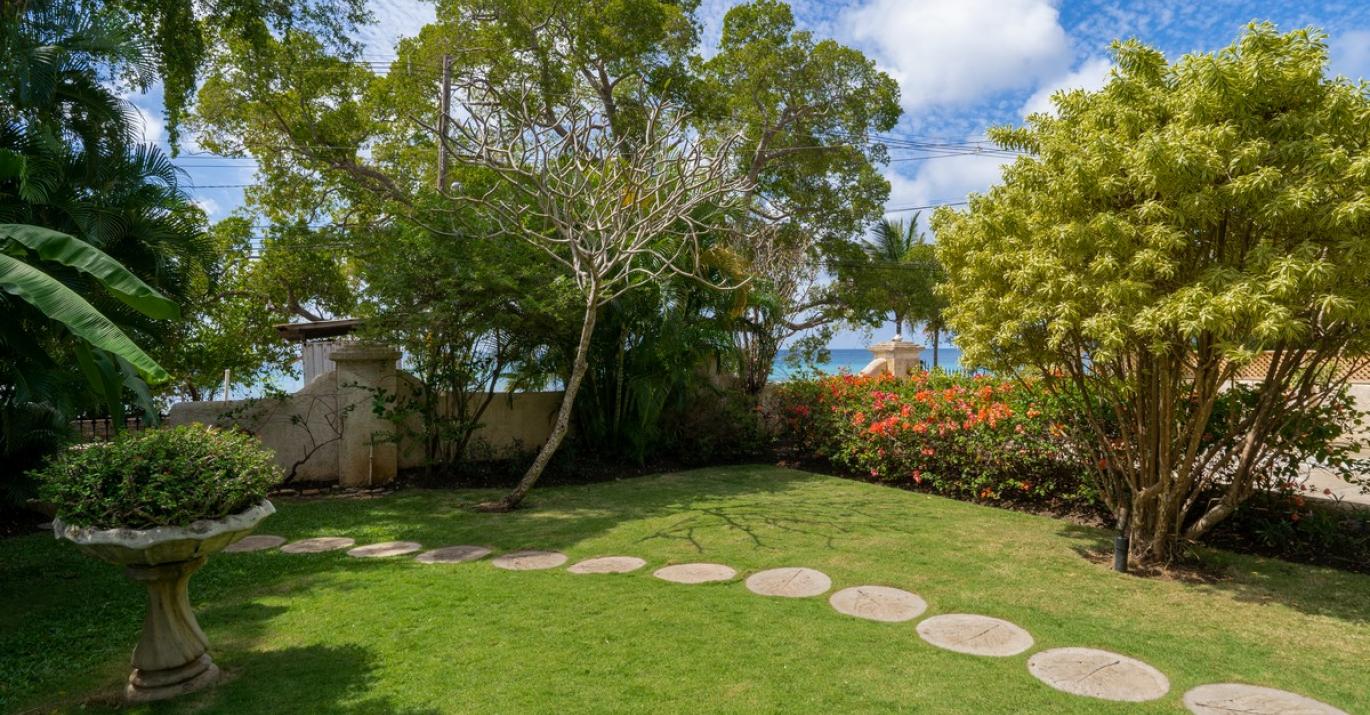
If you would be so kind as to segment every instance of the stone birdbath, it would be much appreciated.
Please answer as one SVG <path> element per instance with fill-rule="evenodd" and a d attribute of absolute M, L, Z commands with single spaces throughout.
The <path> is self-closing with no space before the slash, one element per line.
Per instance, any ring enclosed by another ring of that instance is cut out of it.
<path fill-rule="evenodd" d="M 219 519 L 195 521 L 186 526 L 172 526 L 143 529 L 100 529 L 64 524 L 60 518 L 52 522 L 56 538 L 70 540 L 85 554 L 124 568 L 126 577 L 147 586 L 148 602 L 141 638 L 132 655 L 132 670 L 124 694 L 131 703 L 161 700 L 203 689 L 217 681 L 219 670 L 208 653 L 208 642 L 191 609 L 187 588 L 189 577 L 205 563 L 208 556 L 247 536 L 260 522 L 275 511 L 270 501 L 266 500 L 241 512 Z"/>

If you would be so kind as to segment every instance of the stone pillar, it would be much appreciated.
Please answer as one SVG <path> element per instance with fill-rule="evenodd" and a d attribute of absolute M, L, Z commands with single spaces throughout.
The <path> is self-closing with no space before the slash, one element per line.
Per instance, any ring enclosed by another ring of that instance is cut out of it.
<path fill-rule="evenodd" d="M 394 430 L 393 425 L 372 411 L 373 399 L 378 389 L 393 394 L 398 386 L 396 365 L 401 353 L 389 347 L 360 344 L 334 350 L 330 357 L 336 366 L 337 402 L 341 417 L 341 435 L 338 451 L 338 476 L 340 485 L 346 487 L 368 487 L 384 484 L 394 479 L 397 472 L 397 444 L 385 438 Z"/>
<path fill-rule="evenodd" d="M 916 343 L 897 338 L 891 340 L 875 344 L 869 347 L 874 357 L 873 363 L 883 359 L 885 371 L 897 377 L 904 377 L 920 368 L 920 356 L 922 347 Z"/>

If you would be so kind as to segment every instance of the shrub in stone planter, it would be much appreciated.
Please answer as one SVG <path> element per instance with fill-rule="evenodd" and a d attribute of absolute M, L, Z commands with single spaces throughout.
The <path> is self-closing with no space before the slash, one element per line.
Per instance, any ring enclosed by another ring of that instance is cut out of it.
<path fill-rule="evenodd" d="M 89 555 L 123 567 L 128 578 L 147 584 L 149 600 L 142 636 L 135 650 L 126 696 L 133 701 L 159 700 L 206 687 L 217 679 L 218 670 L 207 652 L 207 641 L 190 608 L 186 585 L 191 575 L 204 564 L 207 557 L 249 534 L 261 520 L 275 511 L 265 494 L 282 476 L 271 455 L 247 434 L 189 425 L 67 450 L 37 472 L 42 497 L 57 506 L 56 537 L 69 540 Z"/>

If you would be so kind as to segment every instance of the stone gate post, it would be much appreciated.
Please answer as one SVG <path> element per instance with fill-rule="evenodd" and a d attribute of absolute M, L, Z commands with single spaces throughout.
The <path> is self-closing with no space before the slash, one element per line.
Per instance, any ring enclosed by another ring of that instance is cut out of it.
<path fill-rule="evenodd" d="M 377 389 L 392 393 L 396 391 L 398 384 L 396 364 L 401 354 L 392 348 L 361 343 L 334 350 L 330 357 L 336 366 L 337 402 L 340 413 L 341 431 L 338 453 L 338 475 L 340 487 L 369 487 L 384 484 L 394 479 L 397 473 L 398 447 L 394 441 L 384 439 L 394 426 L 372 411 L 373 397 Z"/>

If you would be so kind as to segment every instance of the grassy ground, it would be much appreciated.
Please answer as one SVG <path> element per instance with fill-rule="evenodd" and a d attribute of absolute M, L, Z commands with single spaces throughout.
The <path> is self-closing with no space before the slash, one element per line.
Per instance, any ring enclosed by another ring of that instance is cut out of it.
<path fill-rule="evenodd" d="M 1203 584 L 1116 575 L 1081 555 L 1105 547 L 1107 535 L 1054 520 L 801 472 L 759 466 L 701 470 L 596 485 L 539 489 L 531 509 L 508 515 L 476 514 L 463 508 L 492 492 L 409 491 L 370 501 L 288 501 L 260 530 L 293 538 L 343 533 L 364 543 L 403 538 L 435 546 L 469 543 L 564 550 L 573 560 L 598 555 L 639 555 L 650 562 L 640 573 L 612 576 L 573 576 L 562 570 L 508 573 L 485 564 L 423 565 L 406 558 L 362 562 L 342 555 L 234 554 L 215 556 L 192 582 L 192 597 L 227 681 L 208 693 L 151 709 L 155 712 L 421 713 L 546 711 L 923 712 L 1019 713 L 1181 712 L 1181 693 L 1204 682 L 1244 681 L 1295 690 L 1353 712 L 1370 712 L 1370 693 L 1364 681 L 1370 657 L 1370 577 L 1217 552 L 1206 555 L 1226 576 Z M 113 568 L 82 557 L 70 545 L 36 534 L 0 542 L 0 710 L 104 710 L 121 683 L 141 621 L 142 595 Z M 974 612 L 1006 618 L 1028 628 L 1038 643 L 1028 654 L 999 660 L 944 652 L 920 641 L 912 623 L 881 624 L 839 615 L 823 599 L 776 599 L 751 595 L 739 581 L 751 571 L 786 565 L 811 566 L 830 574 L 837 588 L 871 582 L 917 591 L 930 603 L 929 613 Z M 1024 664 L 1032 651 L 1059 646 L 1097 646 L 1141 658 L 1170 676 L 1172 693 L 1149 704 L 1115 704 L 1058 693 L 1030 677 Z M 736 582 L 686 587 L 659 581 L 649 573 L 663 564 L 699 560 L 729 563 L 741 572 Z"/>

